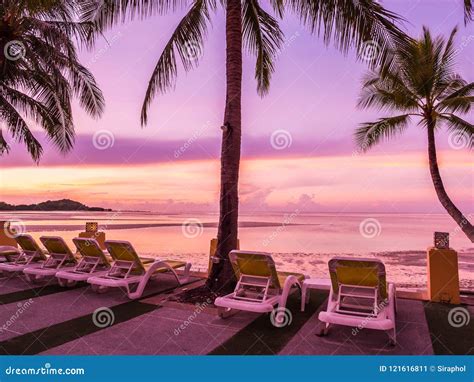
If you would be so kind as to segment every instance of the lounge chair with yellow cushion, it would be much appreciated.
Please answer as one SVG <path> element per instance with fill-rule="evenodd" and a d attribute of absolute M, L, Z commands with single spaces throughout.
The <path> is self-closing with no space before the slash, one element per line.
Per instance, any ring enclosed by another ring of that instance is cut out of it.
<path fill-rule="evenodd" d="M 278 306 L 277 310 L 283 313 L 286 307 L 287 299 L 293 287 L 297 287 L 301 290 L 301 285 L 305 278 L 303 274 L 287 272 L 278 272 L 271 254 L 259 252 L 252 252 L 246 251 L 234 250 L 230 252 L 229 257 L 237 280 L 237 284 L 233 292 L 225 296 L 217 298 L 214 303 L 219 309 L 219 316 L 224 317 L 234 310 L 240 310 L 260 313 L 273 312 L 277 304 Z"/>
<path fill-rule="evenodd" d="M 386 281 L 386 273 L 384 265 L 380 260 L 372 259 L 363 259 L 336 257 L 329 261 L 329 270 L 331 281 L 331 287 L 327 310 L 319 313 L 319 318 L 325 325 L 320 334 L 327 334 L 330 325 L 333 324 L 353 327 L 359 330 L 366 328 L 386 331 L 392 344 L 396 344 L 396 329 L 395 316 L 396 312 L 395 285 Z"/>
<path fill-rule="evenodd" d="M 38 281 L 45 278 L 54 277 L 58 271 L 73 267 L 77 265 L 77 261 L 75 256 L 66 243 L 61 237 L 53 236 L 41 236 L 40 240 L 47 250 L 49 255 L 45 261 L 38 267 L 26 267 L 23 272 L 30 281 Z"/>
<path fill-rule="evenodd" d="M 0 264 L 0 273 L 13 273 L 22 272 L 29 267 L 39 267 L 47 258 L 43 251 L 32 236 L 28 234 L 20 234 L 15 237 L 15 239 L 21 249 L 18 255 L 10 261 Z"/>
<path fill-rule="evenodd" d="M 110 258 L 104 253 L 95 239 L 87 238 L 75 238 L 72 240 L 81 256 L 81 259 L 77 265 L 71 269 L 62 270 L 55 274 L 60 286 L 74 286 L 77 282 L 86 281 L 92 276 L 99 276 L 107 273 L 111 266 Z"/>
<path fill-rule="evenodd" d="M 101 276 L 91 277 L 87 280 L 93 287 L 97 291 L 101 291 L 109 287 L 114 287 L 125 288 L 130 299 L 140 298 L 149 279 L 168 272 L 174 276 L 180 285 L 188 282 L 191 264 L 185 262 L 169 260 L 156 260 L 151 263 L 144 262 L 138 255 L 130 242 L 110 240 L 105 242 L 106 247 L 113 260 L 113 264 L 108 272 Z M 180 267 L 185 269 L 177 271 Z"/>
<path fill-rule="evenodd" d="M 5 261 L 1 262 L 0 264 L 13 263 L 20 254 L 20 250 L 18 248 L 11 246 L 6 245 L 2 245 L 1 247 L 0 245 L 0 256 L 4 257 Z"/>

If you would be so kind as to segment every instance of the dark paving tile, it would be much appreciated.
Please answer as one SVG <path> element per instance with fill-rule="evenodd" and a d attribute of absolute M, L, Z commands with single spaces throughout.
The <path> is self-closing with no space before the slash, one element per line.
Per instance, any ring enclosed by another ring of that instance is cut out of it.
<path fill-rule="evenodd" d="M 254 319 L 253 315 L 243 315 L 237 320 L 221 320 L 216 316 L 201 312 L 190 320 L 192 312 L 188 312 L 178 309 L 163 307 L 154 311 L 120 324 L 108 328 L 55 348 L 50 349 L 42 354 L 136 354 L 140 355 L 149 354 L 206 354 L 214 348 L 221 344 L 234 335 L 242 327 L 246 325 Z M 227 325 L 222 323 L 227 321 Z"/>
<path fill-rule="evenodd" d="M 357 355 L 367 355 L 374 354 L 390 355 L 433 354 L 431 342 L 427 325 L 424 314 L 423 302 L 417 301 L 398 299 L 397 330 L 397 346 L 389 345 L 388 336 L 384 332 L 366 329 L 356 332 L 349 327 L 339 326 L 331 326 L 328 336 L 320 337 L 316 335 L 320 322 L 318 318 L 319 310 L 315 313 L 302 329 L 297 333 L 280 354 L 293 355 L 318 355 L 331 354 L 346 355 L 350 354 Z M 321 308 L 326 309 L 326 302 Z"/>

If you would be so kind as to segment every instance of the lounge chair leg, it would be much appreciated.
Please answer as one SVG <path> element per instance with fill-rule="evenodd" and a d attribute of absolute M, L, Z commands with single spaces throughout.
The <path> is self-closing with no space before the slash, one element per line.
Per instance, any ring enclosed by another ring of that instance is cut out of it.
<path fill-rule="evenodd" d="M 221 319 L 225 319 L 230 317 L 234 315 L 238 312 L 238 310 L 229 308 L 223 308 L 219 307 L 218 310 L 218 314 Z"/>
<path fill-rule="evenodd" d="M 330 325 L 329 323 L 321 323 L 317 331 L 316 330 L 316 335 L 322 337 L 322 336 L 326 336 L 328 333 Z"/>
<path fill-rule="evenodd" d="M 387 333 L 389 337 L 389 343 L 391 346 L 395 346 L 396 344 L 396 328 L 389 330 Z"/>

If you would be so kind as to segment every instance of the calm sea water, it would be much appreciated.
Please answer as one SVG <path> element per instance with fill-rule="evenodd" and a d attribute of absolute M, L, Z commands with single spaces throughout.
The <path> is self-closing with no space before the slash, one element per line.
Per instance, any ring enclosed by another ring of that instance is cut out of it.
<path fill-rule="evenodd" d="M 426 248 L 432 245 L 434 231 L 450 232 L 450 244 L 459 254 L 461 284 L 467 288 L 474 288 L 474 247 L 447 215 L 426 214 L 331 214 L 325 213 L 303 214 L 293 213 L 241 214 L 239 236 L 242 249 L 264 251 L 273 253 L 278 266 L 287 270 L 303 272 L 315 277 L 327 276 L 327 260 L 336 255 L 349 255 L 381 258 L 385 262 L 389 278 L 407 288 L 424 287 L 426 277 Z M 186 214 L 164 215 L 157 213 L 113 212 L 81 212 L 77 213 L 63 212 L 2 212 L 0 220 L 15 220 L 19 229 L 30 233 L 37 238 L 43 235 L 60 235 L 72 244 L 71 239 L 83 230 L 86 221 L 97 221 L 109 239 L 129 240 L 140 253 L 163 258 L 168 257 L 191 260 L 195 269 L 205 270 L 207 266 L 210 239 L 216 236 L 217 216 L 213 214 L 201 215 Z"/>

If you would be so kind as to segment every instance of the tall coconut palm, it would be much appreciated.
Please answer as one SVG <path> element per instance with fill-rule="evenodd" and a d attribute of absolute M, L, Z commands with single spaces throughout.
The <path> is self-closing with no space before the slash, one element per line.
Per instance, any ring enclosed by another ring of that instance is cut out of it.
<path fill-rule="evenodd" d="M 364 82 L 359 106 L 363 108 L 374 107 L 389 111 L 402 111 L 401 115 L 380 118 L 376 121 L 364 123 L 357 129 L 355 136 L 358 144 L 363 150 L 367 150 L 385 139 L 391 138 L 403 132 L 409 126 L 412 116 L 418 119 L 418 125 L 425 129 L 428 140 L 428 153 L 430 173 L 436 193 L 442 205 L 470 240 L 474 243 L 474 229 L 472 225 L 451 200 L 446 191 L 438 168 L 435 134 L 444 125 L 449 131 L 465 140 L 467 147 L 472 148 L 474 140 L 474 125 L 460 117 L 470 111 L 474 100 L 474 83 L 468 83 L 454 71 L 456 52 L 454 45 L 456 27 L 447 40 L 441 37 L 433 38 L 428 29 L 424 28 L 422 38 L 395 50 L 392 66 L 385 70 L 381 69 L 368 74 Z"/>
<path fill-rule="evenodd" d="M 82 10 L 77 0 L 2 0 L 0 4 L 0 115 L 2 126 L 10 137 L 25 144 L 32 158 L 38 162 L 44 149 L 31 130 L 32 122 L 41 126 L 45 131 L 47 136 L 62 153 L 71 149 L 74 141 L 74 128 L 71 103 L 73 97 L 78 96 L 81 105 L 90 115 L 97 117 L 101 115 L 104 107 L 103 97 L 92 75 L 78 60 L 74 40 L 86 41 L 91 32 L 92 24 L 75 20 Z M 10 147 L 3 130 L 0 130 L 0 154 L 7 153 Z"/>
<path fill-rule="evenodd" d="M 227 257 L 228 253 L 237 246 L 238 219 L 238 185 L 241 143 L 242 53 L 244 45 L 250 53 L 256 56 L 255 76 L 257 83 L 257 91 L 262 95 L 268 91 L 276 57 L 284 39 L 276 17 L 282 17 L 286 11 L 296 14 L 312 33 L 322 36 L 326 43 L 334 42 L 341 51 L 346 52 L 353 47 L 362 55 L 369 41 L 369 48 L 374 47 L 377 54 L 372 61 L 374 65 L 387 59 L 392 41 L 401 39 L 401 33 L 394 23 L 398 16 L 386 10 L 374 0 L 269 0 L 268 5 L 276 16 L 272 15 L 263 8 L 259 0 L 229 0 L 220 2 L 225 11 L 226 31 L 226 101 L 222 129 L 220 209 L 216 261 L 207 285 L 214 290 L 232 286 L 233 273 Z M 177 26 L 159 58 L 149 81 L 141 114 L 141 124 L 147 124 L 149 107 L 154 96 L 172 88 L 177 75 L 177 55 L 186 71 L 197 65 L 211 20 L 211 14 L 219 4 L 214 0 L 102 0 L 97 8 L 92 1 L 89 13 L 96 23 L 98 32 L 128 18 L 149 16 L 153 14 L 163 14 L 183 7 L 187 7 L 187 12 Z"/>

